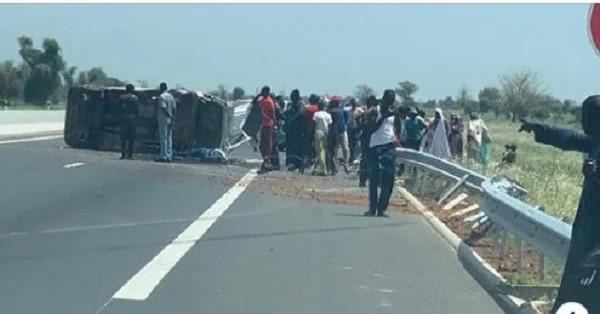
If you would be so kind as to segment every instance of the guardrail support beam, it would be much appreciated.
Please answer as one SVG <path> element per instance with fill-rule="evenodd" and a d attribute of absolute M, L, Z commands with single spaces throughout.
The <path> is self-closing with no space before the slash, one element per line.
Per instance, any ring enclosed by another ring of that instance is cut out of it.
<path fill-rule="evenodd" d="M 455 184 L 448 189 L 439 199 L 437 203 L 439 206 L 459 188 L 464 184 L 469 177 L 469 176 L 470 175 L 466 174 Z"/>

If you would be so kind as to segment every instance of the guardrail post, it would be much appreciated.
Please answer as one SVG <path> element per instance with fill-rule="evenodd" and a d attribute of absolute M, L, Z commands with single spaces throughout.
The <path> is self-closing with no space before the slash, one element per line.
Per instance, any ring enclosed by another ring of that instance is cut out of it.
<path fill-rule="evenodd" d="M 538 251 L 538 276 L 539 280 L 544 280 L 545 278 L 545 256 L 542 251 Z M 540 206 L 539 209 L 541 212 L 545 212 L 545 208 Z"/>
<path fill-rule="evenodd" d="M 500 267 L 504 260 L 505 253 L 507 241 L 507 236 L 506 232 L 503 228 L 499 228 L 498 236 L 499 252 L 499 263 L 498 267 Z"/>
<path fill-rule="evenodd" d="M 538 264 L 539 280 L 544 280 L 545 278 L 545 257 L 543 253 L 538 251 Z"/>
<path fill-rule="evenodd" d="M 417 177 L 415 183 L 415 191 L 417 195 L 421 195 L 422 191 L 423 183 L 425 175 L 425 171 L 423 171 L 420 169 L 418 169 L 417 173 Z"/>
<path fill-rule="evenodd" d="M 518 273 L 522 273 L 523 272 L 523 268 L 524 250 L 524 242 L 519 239 L 517 239 L 518 249 L 518 254 L 517 269 Z"/>

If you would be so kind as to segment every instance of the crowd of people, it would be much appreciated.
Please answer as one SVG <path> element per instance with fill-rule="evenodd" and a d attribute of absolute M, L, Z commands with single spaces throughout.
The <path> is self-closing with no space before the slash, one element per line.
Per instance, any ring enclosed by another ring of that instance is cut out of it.
<path fill-rule="evenodd" d="M 336 96 L 325 98 L 313 94 L 308 97 L 308 103 L 304 105 L 299 90 L 292 91 L 289 105 L 285 102 L 284 97 L 272 94 L 266 85 L 254 99 L 251 105 L 260 107 L 261 122 L 260 141 L 260 149 L 264 160 L 260 172 L 264 173 L 282 169 L 278 159 L 279 151 L 285 149 L 286 156 L 285 165 L 288 171 L 303 171 L 312 167 L 312 174 L 320 176 L 337 175 L 340 165 L 345 172 L 349 172 L 350 165 L 360 160 L 359 172 L 361 176 L 359 184 L 364 187 L 366 181 L 368 148 L 372 140 L 374 130 L 369 130 L 369 123 L 377 119 L 375 115 L 384 100 L 371 95 L 367 98 L 364 107 L 358 105 L 356 99 L 351 99 L 342 107 L 342 97 Z M 393 120 L 391 124 L 394 145 L 425 152 L 444 159 L 462 158 L 464 153 L 466 157 L 483 164 L 487 163 L 487 145 L 490 139 L 486 125 L 477 113 L 471 113 L 466 130 L 466 149 L 463 141 L 465 130 L 462 119 L 453 113 L 448 121 L 440 108 L 436 109 L 433 118 L 425 119 L 425 112 L 416 107 L 396 108 L 391 104 L 390 109 Z M 337 156 L 341 149 L 341 158 Z"/>
<path fill-rule="evenodd" d="M 416 107 L 395 108 L 396 96 L 394 90 L 386 90 L 380 100 L 372 94 L 366 99 L 364 108 L 353 98 L 342 106 L 343 98 L 339 96 L 320 97 L 315 94 L 310 95 L 305 105 L 298 89 L 292 91 L 289 105 L 285 102 L 284 97 L 272 94 L 269 87 L 265 86 L 252 102 L 252 107 L 259 108 L 261 123 L 258 142 L 263 161 L 259 173 L 281 170 L 278 151 L 285 150 L 285 166 L 288 171 L 298 171 L 302 173 L 308 168 L 314 176 L 336 175 L 341 167 L 348 174 L 351 165 L 358 162 L 359 185 L 364 188 L 369 181 L 370 209 L 367 215 L 384 215 L 395 180 L 396 162 L 396 147 L 403 147 L 420 151 L 445 159 L 463 158 L 463 137 L 464 129 L 462 119 L 453 113 L 448 121 L 440 108 L 435 109 L 434 117 L 426 119 L 425 112 Z M 467 157 L 481 163 L 487 163 L 487 152 L 486 145 L 489 141 L 488 130 L 483 121 L 477 113 L 471 113 L 466 132 L 467 143 L 466 148 Z M 377 195 L 380 186 L 382 195 Z"/>

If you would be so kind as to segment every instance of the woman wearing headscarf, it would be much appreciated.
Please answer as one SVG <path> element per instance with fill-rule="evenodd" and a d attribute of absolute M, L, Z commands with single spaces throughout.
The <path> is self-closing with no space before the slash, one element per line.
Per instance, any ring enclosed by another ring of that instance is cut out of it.
<path fill-rule="evenodd" d="M 488 132 L 487 128 L 484 122 L 477 113 L 474 112 L 470 114 L 470 120 L 468 124 L 467 135 L 467 157 L 481 163 L 486 161 L 481 159 L 481 152 L 482 144 L 486 144 L 483 141 L 488 139 L 485 134 Z"/>
<path fill-rule="evenodd" d="M 583 133 L 563 128 L 556 127 L 544 124 L 530 123 L 522 119 L 522 125 L 519 131 L 534 132 L 536 142 L 553 146 L 566 151 L 575 151 L 584 153 L 588 156 L 583 163 L 582 170 L 584 177 L 584 181 L 580 199 L 572 230 L 570 246 L 561 282 L 555 302 L 554 307 L 550 313 L 555 314 L 561 305 L 568 302 L 576 302 L 582 304 L 589 313 L 600 313 L 600 249 L 600 178 L 600 171 L 596 168 L 600 160 L 600 94 L 586 98 L 582 105 L 582 123 Z"/>
<path fill-rule="evenodd" d="M 452 158 L 461 157 L 463 153 L 463 127 L 462 122 L 456 114 L 452 114 L 450 120 L 450 134 L 448 138 L 449 145 Z"/>
<path fill-rule="evenodd" d="M 305 149 L 307 145 L 306 140 L 307 121 L 305 117 L 304 105 L 301 100 L 299 90 L 295 89 L 291 92 L 290 98 L 291 102 L 285 113 L 286 157 L 286 166 L 288 167 L 288 171 L 300 170 L 300 172 L 304 172 L 305 160 Z"/>
<path fill-rule="evenodd" d="M 442 110 L 439 108 L 435 108 L 435 116 L 428 128 L 424 141 L 423 152 L 445 159 L 450 159 L 451 157 L 450 149 L 448 141 L 448 137 L 450 126 L 448 121 L 444 118 Z"/>

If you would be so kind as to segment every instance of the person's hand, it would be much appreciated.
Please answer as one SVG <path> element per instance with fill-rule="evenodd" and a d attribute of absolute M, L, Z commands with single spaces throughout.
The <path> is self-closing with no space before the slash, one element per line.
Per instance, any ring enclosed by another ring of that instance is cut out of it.
<path fill-rule="evenodd" d="M 520 118 L 521 126 L 518 131 L 520 132 L 524 131 L 528 133 L 530 133 L 533 129 L 533 124 L 529 123 L 526 119 L 522 118 Z"/>

